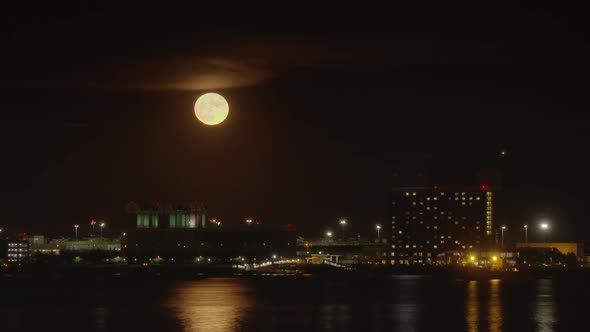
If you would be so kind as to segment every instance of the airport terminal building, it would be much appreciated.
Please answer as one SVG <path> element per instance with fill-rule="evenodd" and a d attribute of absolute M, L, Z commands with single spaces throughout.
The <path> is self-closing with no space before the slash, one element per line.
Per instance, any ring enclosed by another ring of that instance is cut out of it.
<path fill-rule="evenodd" d="M 205 258 L 223 262 L 236 257 L 242 257 L 246 259 L 267 259 L 274 256 L 281 257 L 291 257 L 295 255 L 296 247 L 296 235 L 294 229 L 288 226 L 283 226 L 251 224 L 233 225 L 221 224 L 207 218 L 207 207 L 201 202 L 166 204 L 139 204 L 132 202 L 127 205 L 128 221 L 129 230 L 123 240 L 123 251 L 130 261 L 151 259 L 156 256 L 177 261 L 188 261 Z"/>

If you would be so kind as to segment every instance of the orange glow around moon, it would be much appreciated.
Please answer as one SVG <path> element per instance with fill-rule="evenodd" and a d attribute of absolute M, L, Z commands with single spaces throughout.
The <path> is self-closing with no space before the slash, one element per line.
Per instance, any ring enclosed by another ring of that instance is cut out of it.
<path fill-rule="evenodd" d="M 227 102 L 224 97 L 216 93 L 206 93 L 199 97 L 195 103 L 194 107 L 194 111 L 197 118 L 203 123 L 207 125 L 217 125 L 224 121 L 227 117 L 229 112 L 229 106 Z"/>

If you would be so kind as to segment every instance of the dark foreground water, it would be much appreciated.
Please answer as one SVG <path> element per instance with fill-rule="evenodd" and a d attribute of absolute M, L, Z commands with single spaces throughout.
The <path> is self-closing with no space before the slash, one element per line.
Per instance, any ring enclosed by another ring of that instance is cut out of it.
<path fill-rule="evenodd" d="M 417 276 L 400 276 L 396 277 L 346 279 L 269 277 L 251 278 L 209 278 L 201 280 L 163 280 L 156 278 L 139 281 L 113 278 L 104 279 L 40 281 L 24 280 L 0 280 L 0 331 L 310 331 L 588 331 L 590 319 L 586 308 L 589 298 L 589 287 L 585 278 L 559 278 L 547 279 L 519 278 L 484 280 L 466 280 Z"/>

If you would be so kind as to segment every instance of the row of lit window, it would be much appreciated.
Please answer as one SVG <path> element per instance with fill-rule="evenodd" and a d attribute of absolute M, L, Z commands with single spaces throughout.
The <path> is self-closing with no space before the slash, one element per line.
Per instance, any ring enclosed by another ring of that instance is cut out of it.
<path fill-rule="evenodd" d="M 416 192 L 406 192 L 405 195 L 408 196 L 416 196 Z M 461 197 L 466 195 L 466 192 L 460 192 Z M 440 195 L 443 196 L 445 195 L 445 192 L 440 192 Z M 459 195 L 459 192 L 454 192 L 454 195 L 457 196 Z M 488 195 L 491 195 L 491 192 L 487 192 Z"/>
<path fill-rule="evenodd" d="M 8 243 L 8 246 L 11 247 L 28 247 L 28 243 Z"/>
<path fill-rule="evenodd" d="M 414 252 L 413 254 L 407 253 L 402 253 L 398 256 L 404 257 L 405 256 L 418 256 L 420 257 L 425 256 L 430 257 L 431 255 L 431 253 L 429 252 L 425 253 L 421 252 Z M 391 252 L 391 257 L 395 257 L 396 253 L 395 252 Z"/>
<path fill-rule="evenodd" d="M 10 248 L 9 247 L 8 252 L 24 252 L 28 251 L 28 249 L 18 248 Z"/>
<path fill-rule="evenodd" d="M 8 257 L 24 257 L 27 255 L 23 254 L 8 254 Z"/>
<path fill-rule="evenodd" d="M 424 204 L 424 202 L 422 201 L 417 201 L 419 202 L 413 201 L 412 200 L 412 205 L 415 206 L 419 205 L 423 206 Z M 465 197 L 462 197 L 461 201 L 462 201 L 462 205 L 466 205 L 463 203 L 467 203 L 463 201 L 466 201 Z M 459 198 L 457 197 L 456 196 L 455 201 L 459 201 Z M 472 197 L 469 197 L 469 201 L 472 201 Z M 436 209 L 439 208 L 435 206 L 432 208 Z M 480 200 L 478 196 L 476 199 L 476 200 Z M 472 202 L 468 202 L 471 203 L 468 205 L 472 205 Z M 448 199 L 451 200 L 451 198 Z"/>
<path fill-rule="evenodd" d="M 407 243 L 404 247 L 403 243 L 402 245 L 397 246 L 398 249 L 404 249 L 402 248 L 410 249 L 410 244 L 409 246 Z M 416 249 L 417 247 L 422 248 L 425 246 L 423 245 L 419 245 L 413 244 L 412 246 L 411 244 L 411 248 Z M 394 249 L 396 249 L 396 244 L 392 244 L 391 248 Z M 480 242 L 478 239 L 474 242 L 477 244 L 481 243 Z M 430 244 L 430 242 L 428 239 L 425 243 Z M 455 244 L 460 244 L 459 241 L 455 241 Z M 437 245 L 433 245 L 434 248 L 437 248 Z M 472 248 L 472 244 L 467 247 Z M 461 247 L 465 248 L 466 246 L 464 245 Z M 401 240 L 398 242 L 402 242 Z"/>
<path fill-rule="evenodd" d="M 396 265 L 396 263 L 400 265 L 410 265 L 410 260 L 390 260 L 391 265 Z M 417 260 L 418 263 L 423 264 L 421 263 L 426 263 L 430 261 L 430 258 L 426 259 L 428 260 Z M 414 262 L 413 259 L 412 262 Z"/>

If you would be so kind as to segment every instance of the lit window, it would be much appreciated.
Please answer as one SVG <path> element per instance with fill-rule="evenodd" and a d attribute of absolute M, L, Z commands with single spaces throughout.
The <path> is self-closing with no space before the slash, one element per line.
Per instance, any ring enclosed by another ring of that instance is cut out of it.
<path fill-rule="evenodd" d="M 411 194 L 408 192 L 406 192 L 406 196 L 409 196 Z"/>

